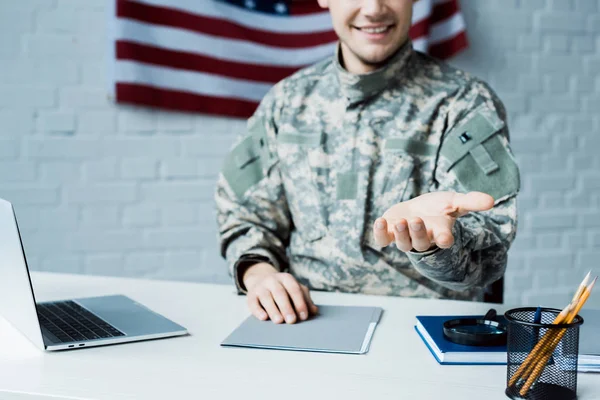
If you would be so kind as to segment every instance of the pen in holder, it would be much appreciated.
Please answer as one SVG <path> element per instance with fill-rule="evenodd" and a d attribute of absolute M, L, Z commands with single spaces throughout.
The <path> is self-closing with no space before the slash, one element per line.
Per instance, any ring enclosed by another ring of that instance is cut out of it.
<path fill-rule="evenodd" d="M 538 306 L 535 312 L 534 319 L 533 323 L 538 324 L 542 323 L 541 322 L 541 313 L 542 309 L 541 306 Z M 533 338 L 532 345 L 532 350 L 534 347 L 537 343 L 539 339 L 539 328 L 535 327 L 534 330 L 535 333 Z"/>
<path fill-rule="evenodd" d="M 506 395 L 513 399 L 565 400 L 570 399 L 576 399 L 579 338 L 579 328 L 583 321 L 581 317 L 577 316 L 569 323 L 554 323 L 561 310 L 549 308 L 541 308 L 541 322 L 535 323 L 536 307 L 512 309 L 506 312 L 505 316 L 508 326 L 507 353 L 507 387 L 505 391 Z"/>

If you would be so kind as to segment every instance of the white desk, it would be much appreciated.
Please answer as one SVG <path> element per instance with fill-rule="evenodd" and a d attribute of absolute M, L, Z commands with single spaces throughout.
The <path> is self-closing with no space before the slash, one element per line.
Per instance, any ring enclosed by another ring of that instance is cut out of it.
<path fill-rule="evenodd" d="M 414 315 L 421 314 L 484 313 L 490 304 L 323 293 L 312 293 L 316 304 L 381 305 L 385 310 L 372 342 L 370 352 L 365 355 L 343 355 L 219 347 L 219 343 L 248 315 L 244 296 L 237 296 L 230 286 L 39 273 L 34 273 L 34 283 L 39 301 L 117 293 L 126 294 L 188 328 L 191 336 L 53 353 L 40 351 L 0 318 L 0 399 L 16 400 L 61 398 L 72 399 L 254 399 L 420 399 L 508 399 L 504 394 L 506 374 L 506 366 L 439 366 L 414 330 Z M 600 375 L 579 373 L 578 393 L 581 400 L 600 398 Z"/>

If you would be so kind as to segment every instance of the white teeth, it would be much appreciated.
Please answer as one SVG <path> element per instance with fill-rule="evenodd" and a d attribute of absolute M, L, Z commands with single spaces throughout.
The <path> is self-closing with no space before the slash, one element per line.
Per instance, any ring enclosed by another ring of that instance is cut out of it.
<path fill-rule="evenodd" d="M 362 28 L 360 29 L 368 33 L 380 33 L 384 32 L 388 29 L 387 25 L 386 27 L 374 28 Z"/>

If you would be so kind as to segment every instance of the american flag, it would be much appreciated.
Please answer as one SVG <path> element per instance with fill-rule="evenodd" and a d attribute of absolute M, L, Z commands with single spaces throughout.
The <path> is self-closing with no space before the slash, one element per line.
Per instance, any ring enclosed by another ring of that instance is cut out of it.
<path fill-rule="evenodd" d="M 111 21 L 115 56 L 111 61 L 111 92 L 117 103 L 126 103 L 179 111 L 204 113 L 246 118 L 253 113 L 259 102 L 273 84 L 302 68 L 334 54 L 337 39 L 328 11 L 321 9 L 315 0 L 114 0 L 115 9 Z M 465 25 L 457 0 L 421 0 L 415 3 L 410 34 L 415 48 L 446 60 L 468 46 Z"/>

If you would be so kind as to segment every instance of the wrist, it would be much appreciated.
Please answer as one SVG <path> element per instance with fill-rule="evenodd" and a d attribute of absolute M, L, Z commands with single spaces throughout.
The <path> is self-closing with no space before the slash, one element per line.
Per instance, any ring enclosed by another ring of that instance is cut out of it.
<path fill-rule="evenodd" d="M 241 279 L 243 284 L 248 291 L 254 284 L 254 283 L 260 280 L 264 277 L 278 272 L 276 268 L 270 264 L 265 262 L 260 262 L 247 266 L 243 271 Z"/>

